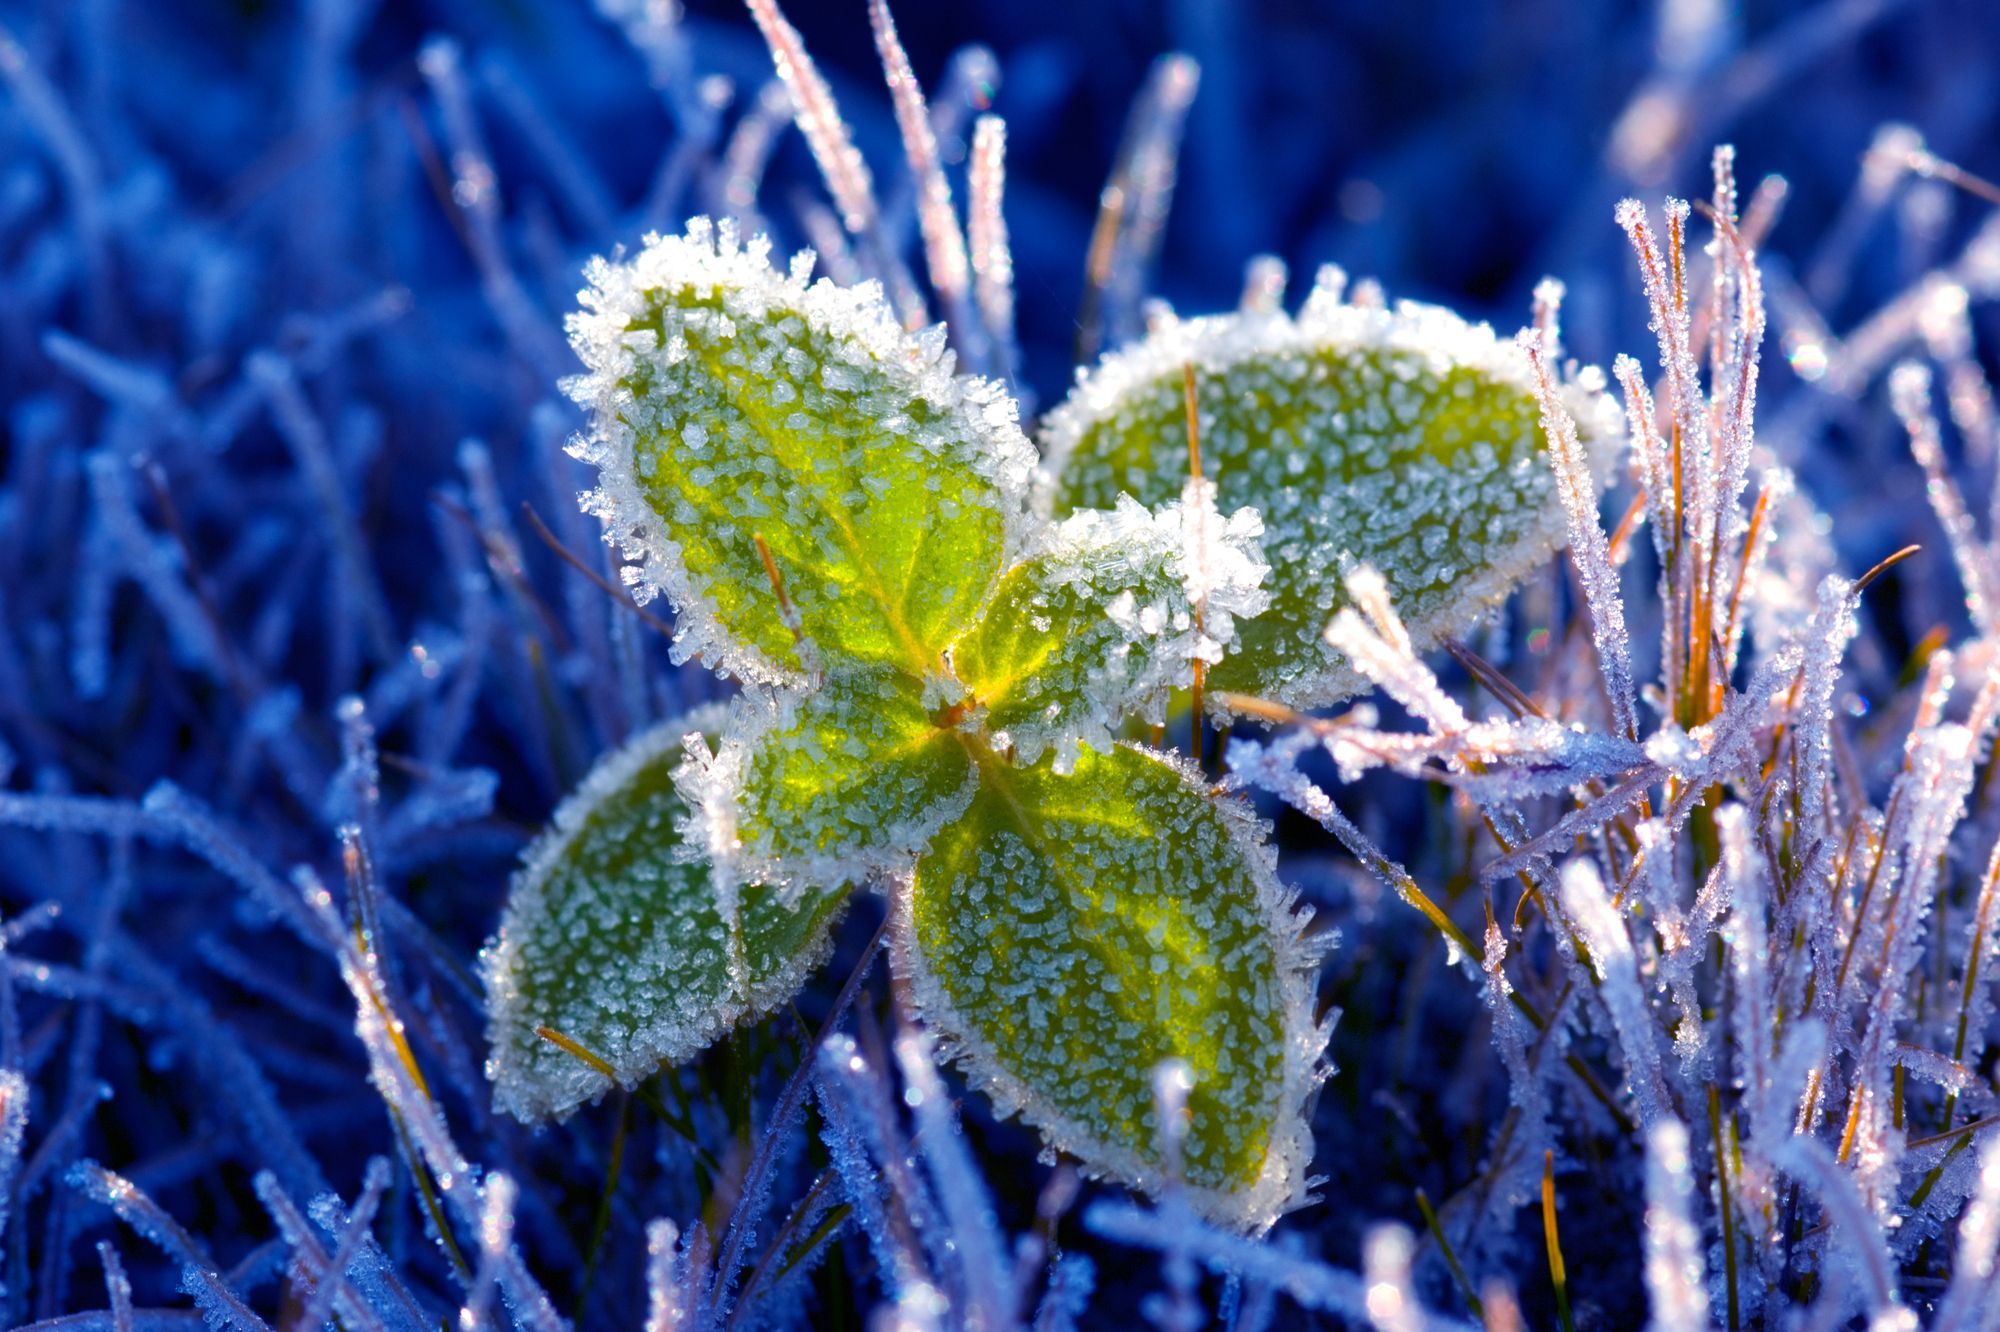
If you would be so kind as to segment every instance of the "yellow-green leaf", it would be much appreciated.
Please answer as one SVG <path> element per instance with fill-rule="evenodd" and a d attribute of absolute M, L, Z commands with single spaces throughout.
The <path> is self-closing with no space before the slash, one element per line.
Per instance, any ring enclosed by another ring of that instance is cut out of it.
<path fill-rule="evenodd" d="M 850 288 L 806 280 L 812 256 L 802 253 L 786 275 L 773 269 L 763 237 L 739 247 L 732 227 L 696 219 L 685 236 L 654 238 L 630 263 L 593 262 L 583 311 L 570 319 L 571 340 L 590 371 L 566 386 L 592 413 L 592 430 L 577 451 L 600 468 L 600 488 L 587 501 L 634 562 L 627 569 L 641 595 L 664 591 L 680 616 L 678 651 L 750 679 L 797 685 L 815 667 L 890 662 L 919 677 L 935 670 L 941 651 L 975 614 L 1020 538 L 1032 450 L 1018 428 L 1013 403 L 997 385 L 956 376 L 940 328 L 912 334 L 898 324 L 873 283 Z M 787 615 L 756 542 L 763 539 L 793 612 Z"/>
<path fill-rule="evenodd" d="M 1082 511 L 1045 529 L 1032 552 L 1007 571 L 986 614 L 952 649 L 953 672 L 985 708 L 984 724 L 999 744 L 1012 746 L 1019 761 L 1030 764 L 1053 747 L 1058 771 L 1069 770 L 1081 745 L 1108 751 L 1118 722 L 1131 714 L 1159 724 L 1173 689 L 1188 687 L 1196 661 L 1212 666 L 1236 639 L 1238 617 L 1256 616 L 1269 602 L 1259 585 L 1268 570 L 1256 546 L 1260 525 L 1253 509 L 1224 518 L 1209 506 L 1172 503 L 1152 512 L 1123 495 L 1114 509 Z"/>
<path fill-rule="evenodd" d="M 1246 1227 L 1264 1226 L 1302 1196 L 1312 1140 L 1303 1111 L 1323 1039 L 1309 1018 L 1311 953 L 1248 810 L 1212 793 L 1191 771 L 1150 752 L 1120 745 L 1104 755 L 1085 751 L 1070 775 L 987 760 L 970 809 L 936 836 L 910 882 L 903 959 L 927 1021 L 943 1033 L 1004 1112 L 1017 1110 L 1059 1149 L 1076 1155 L 1091 1169 L 1151 1190 L 1162 1184 L 1151 1072 L 1169 1058 L 1184 1061 L 1194 1076 L 1184 1170 L 1191 1195 L 1207 1215 Z"/>
<path fill-rule="evenodd" d="M 927 698 L 925 685 L 887 667 L 860 667 L 832 674 L 813 692 L 745 696 L 712 763 L 690 765 L 683 776 L 683 794 L 700 812 L 699 839 L 744 882 L 842 884 L 862 882 L 877 870 L 903 869 L 942 824 L 965 808 L 977 779 L 965 742 L 942 698 Z"/>
<path fill-rule="evenodd" d="M 1565 541 L 1565 526 L 1525 356 L 1511 344 L 1441 308 L 1405 303 L 1392 309 L 1344 303 L 1333 284 L 1323 284 L 1296 318 L 1277 312 L 1250 312 L 1169 323 L 1085 376 L 1044 426 L 1049 475 L 1041 500 L 1055 515 L 1108 505 L 1122 492 L 1153 505 L 1178 496 L 1188 470 L 1184 367 L 1196 371 L 1201 460 L 1224 509 L 1252 505 L 1263 515 L 1272 607 L 1243 628 L 1243 643 L 1208 678 L 1212 690 L 1262 695 L 1295 707 L 1322 706 L 1361 689 L 1364 683 L 1322 634 L 1343 599 L 1342 572 L 1363 562 L 1381 571 L 1419 649 L 1464 629 Z M 1587 446 L 1606 459 L 1621 418 L 1597 371 L 1582 371 L 1563 388 Z"/>
<path fill-rule="evenodd" d="M 688 859 L 677 827 L 687 812 L 673 786 L 684 734 L 720 725 L 718 709 L 650 729 L 600 761 L 586 781 L 558 808 L 550 827 L 525 855 L 496 936 L 481 953 L 489 1016 L 488 1072 L 499 1106 L 525 1121 L 564 1115 L 617 1083 L 629 1087 L 699 1051 L 721 1033 L 788 1001 L 828 951 L 830 926 L 846 903 L 845 893 L 814 888 L 782 896 L 776 888 L 750 886 L 719 895 L 709 865 Z M 537 1034 L 537 1027 L 549 1027 L 609 1064 L 613 1078 Z"/>

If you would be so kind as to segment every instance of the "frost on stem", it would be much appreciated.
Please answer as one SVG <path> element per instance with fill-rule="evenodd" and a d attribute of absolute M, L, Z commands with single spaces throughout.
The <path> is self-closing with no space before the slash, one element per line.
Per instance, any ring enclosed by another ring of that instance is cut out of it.
<path fill-rule="evenodd" d="M 1391 309 L 1344 299 L 1338 273 L 1322 280 L 1298 316 L 1256 311 L 1167 323 L 1086 375 L 1047 420 L 1040 505 L 1053 514 L 1110 506 L 1121 492 L 1153 505 L 1179 496 L 1186 474 L 1183 368 L 1195 369 L 1202 464 L 1224 509 L 1253 505 L 1263 516 L 1272 608 L 1243 629 L 1243 649 L 1209 676 L 1215 690 L 1264 695 L 1294 707 L 1324 706 L 1363 687 L 1353 667 L 1320 633 L 1344 599 L 1334 571 L 1362 562 L 1382 571 L 1420 649 L 1463 628 L 1564 542 L 1564 512 L 1547 458 L 1528 358 L 1520 349 L 1444 309 L 1405 302 Z M 1571 374 L 1558 389 L 1595 471 L 1603 474 L 1622 421 L 1599 373 L 1588 369 Z"/>
<path fill-rule="evenodd" d="M 1191 1201 L 1206 1216 L 1259 1229 L 1304 1198 L 1311 1139 L 1303 1105 L 1317 1081 L 1326 1033 L 1312 1022 L 1309 979 L 1317 951 L 1299 936 L 1303 923 L 1247 808 L 1210 794 L 1191 771 L 1144 751 L 1121 746 L 1106 754 L 1085 753 L 1072 774 L 988 765 L 971 808 L 936 837 L 907 884 L 897 959 L 931 1025 L 1006 1113 L 1018 1111 L 1058 1149 L 1076 1154 L 1088 1169 L 1157 1192 L 1165 1182 L 1150 1071 L 1166 1059 L 1181 1059 L 1194 1077 L 1182 1166 Z"/>
<path fill-rule="evenodd" d="M 802 252 L 781 275 L 762 236 L 740 245 L 732 222 L 691 221 L 685 236 L 654 237 L 630 263 L 594 262 L 569 334 L 589 373 L 567 380 L 566 389 L 592 414 L 592 429 L 572 447 L 602 473 L 586 504 L 632 561 L 625 572 L 641 599 L 663 591 L 680 615 L 677 654 L 753 680 L 797 684 L 814 665 L 880 661 L 922 677 L 974 615 L 1024 534 L 1024 498 L 1033 457 L 1006 392 L 991 382 L 957 376 L 940 327 L 913 334 L 899 324 L 872 282 L 851 289 L 808 279 L 812 255 Z M 797 618 L 788 624 L 756 541 L 764 539 Z"/>
<path fill-rule="evenodd" d="M 673 772 L 683 760 L 683 736 L 720 727 L 720 711 L 708 711 L 652 728 L 602 760 L 582 786 L 559 807 L 547 832 L 526 852 L 497 935 L 481 953 L 488 1000 L 490 1054 L 486 1068 L 500 1106 L 525 1121 L 563 1115 L 613 1085 L 634 1085 L 666 1063 L 685 1059 L 735 1023 L 760 1015 L 789 999 L 829 948 L 828 929 L 846 900 L 841 892 L 803 889 L 789 906 L 774 888 L 752 885 L 718 893 L 711 866 L 687 856 L 678 831 L 686 811 L 674 789 Z M 537 1034 L 545 1026 L 576 1044 L 610 1070 Z"/>
<path fill-rule="evenodd" d="M 834 674 L 810 694 L 749 695 L 734 708 L 722 745 L 712 761 L 687 763 L 676 777 L 692 811 L 687 837 L 743 882 L 770 883 L 791 892 L 810 884 L 830 886 L 864 882 L 874 871 L 903 867 L 946 821 L 964 811 L 978 778 L 956 730 L 936 723 L 930 687 L 890 669 L 864 668 Z"/>
<path fill-rule="evenodd" d="M 1912 454 L 1925 472 L 1927 494 L 1945 535 L 1965 591 L 1965 606 L 1975 628 L 1984 635 L 2000 634 L 2000 555 L 1980 541 L 1976 523 L 1951 472 L 1942 447 L 1939 425 L 1931 403 L 1931 373 L 1927 366 L 1914 362 L 1899 364 L 1890 376 L 1891 401 L 1909 436 Z"/>
<path fill-rule="evenodd" d="M 1690 1163 L 1688 1130 L 1676 1119 L 1666 1116 L 1648 1130 L 1646 1148 L 1645 1275 L 1652 1308 L 1652 1332 L 1702 1332 L 1710 1326 L 1701 1234 L 1692 1214 L 1697 1183 Z"/>
<path fill-rule="evenodd" d="M 1260 586 L 1268 570 L 1258 550 L 1259 517 L 1247 508 L 1223 519 L 1205 493 L 1192 506 L 1176 502 L 1151 513 L 1126 495 L 1110 511 L 1086 510 L 1045 529 L 1026 558 L 1007 572 L 986 615 L 951 650 L 956 676 L 985 708 L 985 724 L 999 743 L 1012 745 L 1018 761 L 1031 764 L 1053 748 L 1058 773 L 1071 770 L 1082 745 L 1108 752 L 1119 720 L 1132 715 L 1160 724 L 1173 688 L 1187 686 L 1196 661 L 1214 667 L 1239 637 L 1238 617 L 1254 617 L 1269 603 Z M 1194 523 L 1192 509 L 1208 504 L 1205 522 Z"/>
<path fill-rule="evenodd" d="M 1590 860 L 1578 859 L 1564 864 L 1561 877 L 1562 901 L 1568 915 L 1590 950 L 1603 998 L 1613 1020 L 1641 1125 L 1647 1127 L 1672 1117 L 1658 1043 L 1658 1029 L 1649 1009 L 1645 989 L 1641 987 L 1630 934 Z"/>

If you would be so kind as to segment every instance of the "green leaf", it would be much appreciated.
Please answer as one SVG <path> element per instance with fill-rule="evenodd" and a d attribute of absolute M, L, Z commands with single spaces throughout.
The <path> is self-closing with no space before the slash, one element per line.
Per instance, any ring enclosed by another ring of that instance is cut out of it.
<path fill-rule="evenodd" d="M 1272 608 L 1243 628 L 1243 645 L 1209 675 L 1210 689 L 1265 696 L 1298 708 L 1321 706 L 1362 689 L 1365 684 L 1322 635 L 1344 600 L 1341 573 L 1358 562 L 1381 570 L 1419 650 L 1463 629 L 1564 543 L 1565 525 L 1524 354 L 1444 309 L 1407 303 L 1391 309 L 1342 303 L 1335 284 L 1324 281 L 1296 319 L 1277 312 L 1251 312 L 1169 323 L 1083 378 L 1044 426 L 1050 480 L 1040 500 L 1054 514 L 1108 505 L 1122 492 L 1155 504 L 1177 495 L 1188 472 L 1183 367 L 1195 367 L 1202 464 L 1223 506 L 1254 505 L 1263 516 Z M 1595 370 L 1576 373 L 1564 391 L 1586 444 L 1607 464 L 1621 418 Z"/>
<path fill-rule="evenodd" d="M 1256 546 L 1260 526 L 1255 510 L 1245 509 L 1225 520 L 1208 506 L 1172 503 L 1152 513 L 1125 495 L 1113 510 L 1080 512 L 1045 530 L 1032 554 L 1007 571 L 985 616 L 951 650 L 955 675 L 986 709 L 985 725 L 1002 747 L 1012 744 L 1018 761 L 1032 763 L 1053 747 L 1059 773 L 1070 770 L 1083 744 L 1102 751 L 1111 749 L 1114 727 L 1130 714 L 1158 724 L 1173 688 L 1189 685 L 1194 662 L 1216 663 L 1236 637 L 1236 618 L 1258 615 L 1269 601 L 1258 585 L 1268 571 Z"/>
<path fill-rule="evenodd" d="M 972 619 L 1021 537 L 1033 450 L 1020 432 L 1011 400 L 994 384 L 955 376 L 940 328 L 913 335 L 898 324 L 873 283 L 846 290 L 825 280 L 807 285 L 811 256 L 802 253 L 785 276 L 772 269 L 763 237 L 739 248 L 733 227 L 697 219 L 683 236 L 656 238 L 630 263 L 594 262 L 570 338 L 590 371 L 565 385 L 592 413 L 592 432 L 577 451 L 600 468 L 600 487 L 587 501 L 634 562 L 627 570 L 641 596 L 664 591 L 680 616 L 677 651 L 748 679 L 797 685 L 816 667 L 889 662 L 920 678 L 936 669 L 942 648 Z M 795 614 L 785 615 L 756 542 L 764 540 Z"/>
<path fill-rule="evenodd" d="M 550 827 L 527 852 L 515 878 L 498 934 L 481 953 L 488 999 L 490 1052 L 487 1067 L 499 1106 L 527 1122 L 566 1114 L 608 1089 L 614 1080 L 536 1034 L 537 1026 L 550 1027 L 610 1064 L 617 1083 L 629 1087 L 694 1054 L 734 1025 L 763 1015 L 789 1000 L 830 949 L 830 927 L 846 903 L 844 892 L 810 889 L 785 896 L 774 888 L 751 886 L 720 894 L 708 865 L 687 859 L 677 825 L 686 815 L 673 781 L 685 734 L 720 725 L 720 709 L 654 727 L 606 757 L 556 812 Z"/>
<path fill-rule="evenodd" d="M 1184 1169 L 1191 1196 L 1206 1215 L 1250 1228 L 1263 1226 L 1302 1198 L 1312 1141 L 1304 1110 L 1325 1036 L 1311 1023 L 1309 977 L 1315 959 L 1253 819 L 1239 802 L 1216 797 L 1189 771 L 1150 752 L 1121 745 L 1105 755 L 1085 751 L 1071 775 L 984 760 L 979 790 L 966 814 L 937 835 L 910 882 L 902 960 L 927 1021 L 944 1035 L 1004 1112 L 1016 1111 L 1089 1168 L 1151 1190 L 1161 1184 L 1151 1073 L 1165 1059 L 1183 1059 L 1194 1075 Z"/>
<path fill-rule="evenodd" d="M 844 884 L 862 882 L 879 870 L 902 870 L 942 824 L 965 810 L 978 777 L 945 695 L 942 681 L 928 686 L 887 667 L 862 667 L 831 674 L 817 691 L 745 695 L 713 761 L 689 764 L 681 776 L 683 797 L 701 813 L 689 833 L 743 882 Z"/>

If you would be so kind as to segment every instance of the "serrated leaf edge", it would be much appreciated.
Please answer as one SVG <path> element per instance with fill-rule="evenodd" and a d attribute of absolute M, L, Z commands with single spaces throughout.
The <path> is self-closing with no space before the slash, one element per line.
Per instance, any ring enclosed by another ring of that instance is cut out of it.
<path fill-rule="evenodd" d="M 629 325 L 646 310 L 644 293 L 671 286 L 735 289 L 761 306 L 784 308 L 827 336 L 850 344 L 878 362 L 910 400 L 920 398 L 955 419 L 956 432 L 967 441 L 958 458 L 995 486 L 1004 525 L 1002 555 L 993 577 L 1012 562 L 1032 528 L 1027 506 L 1036 454 L 1019 425 L 1018 409 L 1002 383 L 958 374 L 940 324 L 913 334 L 897 321 L 876 281 L 843 287 L 826 278 L 808 281 L 815 257 L 810 249 L 798 250 L 783 274 L 772 265 L 770 238 L 759 234 L 740 244 L 734 222 L 696 217 L 681 235 L 647 234 L 641 252 L 627 262 L 595 257 L 587 264 L 579 309 L 565 320 L 571 343 L 588 370 L 562 380 L 561 388 L 590 415 L 589 428 L 570 441 L 569 452 L 599 469 L 598 487 L 582 496 L 585 509 L 603 522 L 606 536 L 630 561 L 621 572 L 640 604 L 663 594 L 677 615 L 672 661 L 698 660 L 719 674 L 768 685 L 802 688 L 808 679 L 731 634 L 638 482 L 635 433 L 619 416 L 633 396 L 623 384 L 638 357 L 655 351 L 627 335 Z"/>
<path fill-rule="evenodd" d="M 1323 942 L 1303 935 L 1313 913 L 1277 876 L 1275 848 L 1267 840 L 1268 827 L 1242 798 L 1216 791 L 1191 761 L 1122 741 L 1120 746 L 1176 770 L 1198 795 L 1214 804 L 1233 843 L 1250 869 L 1258 908 L 1263 914 L 1276 956 L 1284 1041 L 1282 1085 L 1263 1169 L 1247 1187 L 1234 1191 L 1184 1185 L 1184 1195 L 1203 1218 L 1254 1234 L 1267 1230 L 1281 1215 L 1310 1201 L 1308 1170 L 1315 1146 L 1308 1109 L 1330 1070 L 1324 1057 L 1333 1026 L 1313 1022 L 1314 982 L 1324 949 Z M 896 976 L 910 985 L 918 1013 L 937 1038 L 939 1057 L 957 1063 L 973 1086 L 986 1094 L 1000 1117 L 1016 1116 L 1040 1132 L 1049 1148 L 1075 1157 L 1086 1176 L 1109 1179 L 1158 1197 L 1167 1183 L 1158 1170 L 1129 1148 L 1099 1140 L 1087 1127 L 1041 1101 L 1002 1061 L 959 1012 L 923 956 L 913 925 L 914 872 L 900 876 L 890 884 L 890 955 Z"/>
<path fill-rule="evenodd" d="M 500 925 L 479 955 L 479 973 L 488 1001 L 486 1078 L 493 1085 L 495 1106 L 526 1124 L 562 1119 L 611 1090 L 615 1082 L 578 1061 L 591 1089 L 570 1097 L 550 1097 L 517 1058 L 506 1034 L 536 1026 L 534 1015 L 520 1012 L 521 996 L 505 981 L 519 933 L 509 927 L 543 902 L 543 885 L 550 869 L 566 851 L 598 805 L 693 732 L 719 731 L 726 722 L 727 706 L 710 702 L 638 733 L 600 761 L 555 810 L 547 828 L 525 851 L 510 884 Z M 629 1089 L 655 1074 L 662 1065 L 684 1062 L 735 1026 L 764 1017 L 792 998 L 833 951 L 833 929 L 847 908 L 844 902 L 829 913 L 808 947 L 793 955 L 779 971 L 755 984 L 738 977 L 739 994 L 707 1011 L 706 1020 L 692 1025 L 652 1027 L 623 1059 L 607 1058 L 616 1075 L 615 1085 Z"/>

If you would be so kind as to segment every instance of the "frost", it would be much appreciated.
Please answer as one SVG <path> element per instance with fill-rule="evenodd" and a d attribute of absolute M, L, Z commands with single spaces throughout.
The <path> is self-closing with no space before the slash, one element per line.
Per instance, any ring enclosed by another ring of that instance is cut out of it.
<path fill-rule="evenodd" d="M 1843 1284 L 1859 1287 L 1857 1293 L 1868 1314 L 1870 1332 L 1895 1332 L 1916 1327 L 1915 1317 L 1900 1300 L 1895 1285 L 1894 1268 L 1882 1233 L 1851 1173 L 1840 1168 L 1827 1148 L 1811 1137 L 1797 1136 L 1788 1139 L 1778 1157 L 1783 1170 L 1811 1190 L 1833 1224 L 1833 1232 L 1847 1250 L 1853 1264 Z"/>
<path fill-rule="evenodd" d="M 1005 178 L 1005 123 L 997 116 L 983 115 L 975 121 L 968 175 L 968 204 L 967 235 L 977 308 L 997 351 L 996 372 L 1011 383 L 1017 380 L 1019 351 L 1016 346 L 1012 255 L 1002 206 Z M 1024 413 L 1033 407 L 1024 401 Z"/>
<path fill-rule="evenodd" d="M 491 1048 L 487 1069 L 499 1105 L 523 1120 L 562 1116 L 616 1083 L 629 1086 L 653 1074 L 661 1063 L 685 1059 L 729 1027 L 788 1000 L 829 948 L 828 927 L 846 899 L 836 891 L 795 892 L 790 906 L 773 889 L 748 886 L 726 897 L 716 892 L 710 867 L 679 855 L 682 808 L 671 775 L 683 759 L 683 735 L 720 726 L 715 711 L 657 725 L 601 760 L 587 781 L 558 809 L 549 830 L 525 855 L 497 935 L 482 952 Z M 538 1027 L 551 1028 L 609 1066 L 609 1073 L 537 1034 Z"/>
<path fill-rule="evenodd" d="M 2000 1139 L 1990 1138 L 1980 1147 L 1977 1191 L 1962 1217 L 1952 1278 L 1933 1325 L 1937 1332 L 1957 1332 L 1969 1326 L 1978 1327 L 1991 1318 L 1982 1308 L 1990 1311 L 1997 1255 L 2000 1251 Z"/>
<path fill-rule="evenodd" d="M 1086 374 L 1042 427 L 1047 461 L 1038 485 L 1038 505 L 1055 514 L 1111 505 L 1121 492 L 1156 505 L 1179 495 L 1188 474 L 1183 371 L 1195 371 L 1202 465 L 1222 506 L 1253 506 L 1263 516 L 1271 609 L 1244 627 L 1242 649 L 1210 676 L 1214 689 L 1262 695 L 1293 707 L 1323 706 L 1362 687 L 1357 672 L 1320 634 L 1343 600 L 1336 572 L 1356 562 L 1381 570 L 1420 647 L 1462 630 L 1564 541 L 1564 511 L 1547 461 L 1528 357 L 1516 347 L 1440 308 L 1405 302 L 1392 310 L 1343 300 L 1339 283 L 1322 280 L 1297 317 L 1259 310 L 1165 324 Z M 1578 371 L 1559 390 L 1597 475 L 1607 470 L 1621 417 L 1596 371 Z"/>
<path fill-rule="evenodd" d="M 1638 734 L 1629 644 L 1615 569 L 1611 565 L 1607 544 L 1597 512 L 1597 496 L 1589 458 L 1580 439 L 1578 427 L 1549 368 L 1552 334 L 1524 330 L 1516 340 L 1531 364 L 1544 435 L 1547 440 L 1557 488 L 1566 517 L 1570 555 L 1582 581 L 1615 732 L 1634 740 Z"/>
<path fill-rule="evenodd" d="M 1640 986 L 1630 937 L 1593 866 L 1586 860 L 1572 860 L 1563 867 L 1561 885 L 1564 908 L 1590 950 L 1595 969 L 1602 984 L 1602 995 L 1614 1022 L 1642 1129 L 1672 1117 L 1663 1075 L 1655 1024 Z"/>
<path fill-rule="evenodd" d="M 1247 810 L 1208 794 L 1191 772 L 1144 751 L 1122 746 L 1105 755 L 1085 754 L 1072 774 L 990 765 L 969 811 L 937 837 L 911 877 L 902 906 L 910 925 L 896 955 L 924 1014 L 1004 1112 L 1017 1112 L 1092 1170 L 1154 1192 L 1165 1184 L 1150 1071 L 1168 1057 L 1184 1061 L 1194 1080 L 1183 1163 L 1190 1198 L 1202 1213 L 1257 1230 L 1303 1199 L 1312 1140 L 1302 1109 L 1317 1079 L 1326 1032 L 1311 1021 L 1308 979 L 1316 957 Z"/>
<path fill-rule="evenodd" d="M 1376 1264 L 1375 1273 L 1388 1279 L 1380 1282 L 1288 1252 L 1285 1246 L 1254 1241 L 1160 1211 L 1149 1212 L 1128 1204 L 1108 1201 L 1091 1204 L 1083 1219 L 1090 1232 L 1118 1242 L 1166 1252 L 1180 1247 L 1212 1270 L 1283 1292 L 1302 1308 L 1331 1314 L 1351 1326 L 1378 1325 L 1378 1284 L 1382 1301 L 1379 1313 L 1400 1316 L 1437 1332 L 1469 1332 L 1471 1324 L 1422 1309 L 1397 1273 L 1398 1243 L 1394 1233 L 1371 1232 L 1369 1247 Z M 1407 1232 L 1400 1243 L 1407 1253 Z"/>
<path fill-rule="evenodd" d="M 1110 511 L 1085 510 L 1045 529 L 1027 556 L 1008 571 L 983 619 L 952 648 L 952 668 L 986 710 L 986 726 L 1012 743 L 1017 760 L 1031 764 L 1053 748 L 1059 772 L 1074 767 L 1080 747 L 1108 751 L 1118 723 L 1129 715 L 1160 724 L 1172 690 L 1188 686 L 1196 662 L 1219 663 L 1240 634 L 1236 619 L 1257 616 L 1269 601 L 1259 587 L 1267 571 L 1257 550 L 1261 525 L 1254 511 L 1242 509 L 1225 519 L 1208 507 L 1205 493 L 1193 506 L 1175 502 L 1152 513 L 1126 495 Z"/>
<path fill-rule="evenodd" d="M 1706 1332 L 1710 1325 L 1700 1231 L 1693 1221 L 1692 1209 L 1696 1190 L 1689 1159 L 1688 1131 L 1677 1119 L 1664 1118 L 1649 1129 L 1646 1155 L 1645 1274 L 1653 1311 L 1652 1332 Z"/>
<path fill-rule="evenodd" d="M 1927 495 L 1943 529 L 1964 589 L 1966 608 L 1975 627 L 1984 635 L 2000 636 L 2000 554 L 1980 541 L 1977 525 L 1958 486 L 1950 474 L 1941 443 L 1939 425 L 1931 405 L 1929 368 L 1915 362 L 1898 365 L 1890 377 L 1891 400 L 1909 435 L 1911 451 L 1925 473 Z"/>
<path fill-rule="evenodd" d="M 878 287 L 808 283 L 809 257 L 779 273 L 762 236 L 740 245 L 733 224 L 696 219 L 682 236 L 655 237 L 629 263 L 594 261 L 569 333 L 589 372 L 566 381 L 568 390 L 592 415 L 592 431 L 573 447 L 601 473 L 587 505 L 633 562 L 625 570 L 640 598 L 664 592 L 680 617 L 677 652 L 751 680 L 798 685 L 815 662 L 884 662 L 921 675 L 974 614 L 1025 535 L 1024 498 L 1033 457 L 1008 396 L 994 383 L 957 376 L 938 329 L 911 335 L 884 304 Z"/>
<path fill-rule="evenodd" d="M 692 814 L 684 829 L 687 841 L 743 883 L 770 884 L 791 893 L 810 885 L 833 887 L 863 883 L 876 871 L 903 869 L 945 823 L 964 811 L 977 784 L 977 772 L 956 730 L 934 724 L 927 685 L 891 671 L 859 669 L 831 676 L 812 694 L 747 695 L 731 712 L 720 750 L 711 760 L 686 763 L 675 778 Z"/>

